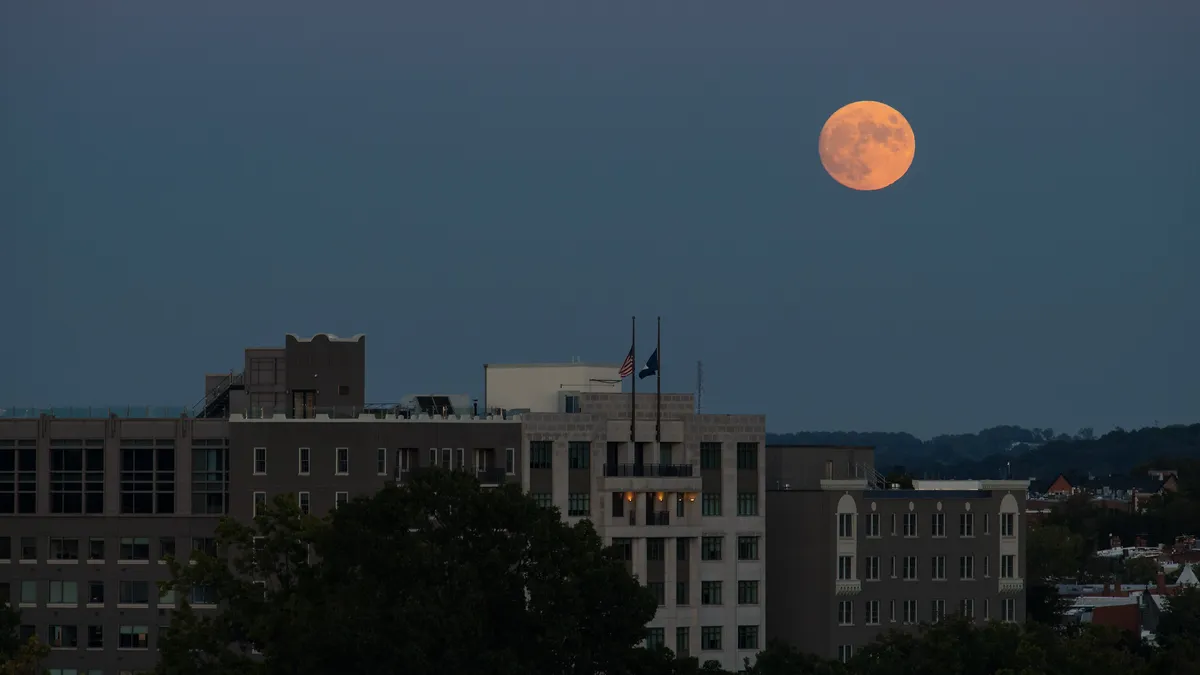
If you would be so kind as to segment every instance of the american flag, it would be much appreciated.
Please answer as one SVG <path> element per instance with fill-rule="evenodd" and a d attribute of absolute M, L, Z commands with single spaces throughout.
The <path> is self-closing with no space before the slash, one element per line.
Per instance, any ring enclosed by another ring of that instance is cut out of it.
<path fill-rule="evenodd" d="M 632 346 L 627 356 L 621 366 L 619 372 L 619 377 L 623 379 L 632 375 L 635 367 L 634 349 Z"/>

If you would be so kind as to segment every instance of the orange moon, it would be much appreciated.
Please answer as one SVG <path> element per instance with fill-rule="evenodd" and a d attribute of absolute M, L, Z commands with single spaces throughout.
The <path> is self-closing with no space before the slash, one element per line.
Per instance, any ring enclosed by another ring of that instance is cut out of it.
<path fill-rule="evenodd" d="M 888 105 L 873 101 L 859 101 L 844 106 L 831 115 L 821 130 L 819 141 L 819 153 L 824 168 L 834 180 L 851 189 L 865 191 L 878 190 L 892 185 L 907 172 L 913 161 L 915 150 L 915 138 L 912 128 L 902 114 Z"/>

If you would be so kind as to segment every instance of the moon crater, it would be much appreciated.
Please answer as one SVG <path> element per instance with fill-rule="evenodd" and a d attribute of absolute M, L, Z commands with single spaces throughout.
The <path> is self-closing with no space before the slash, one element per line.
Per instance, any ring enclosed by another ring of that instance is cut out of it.
<path fill-rule="evenodd" d="M 846 105 L 834 113 L 822 128 L 819 141 L 819 152 L 823 166 L 833 179 L 847 187 L 857 190 L 878 190 L 893 184 L 903 176 L 911 166 L 915 151 L 915 137 L 907 120 L 895 109 L 882 103 L 871 101 L 861 101 Z"/>

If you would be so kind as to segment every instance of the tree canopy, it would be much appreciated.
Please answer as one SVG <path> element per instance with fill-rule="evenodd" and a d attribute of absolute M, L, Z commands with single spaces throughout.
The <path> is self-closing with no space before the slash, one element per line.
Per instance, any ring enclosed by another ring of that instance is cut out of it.
<path fill-rule="evenodd" d="M 41 663 L 49 653 L 49 647 L 39 641 L 36 636 L 31 636 L 26 640 L 22 640 L 19 634 L 19 629 L 21 621 L 19 612 L 7 604 L 0 604 L 0 675 L 42 675 Z"/>
<path fill-rule="evenodd" d="M 345 504 L 324 519 L 301 515 L 292 496 L 279 496 L 249 525 L 227 520 L 220 526 L 218 556 L 197 555 L 192 563 L 169 561 L 173 580 L 164 584 L 185 598 L 161 644 L 160 673 L 176 675 L 211 673 L 306 674 L 403 672 L 407 674 L 482 673 L 525 675 L 529 673 L 640 673 L 645 650 L 638 648 L 657 606 L 653 596 L 635 580 L 614 552 L 605 548 L 589 521 L 566 524 L 555 509 L 542 508 L 516 487 L 482 490 L 471 475 L 431 470 L 403 487 L 389 487 Z M 197 587 L 216 592 L 221 612 L 195 608 L 186 598 Z"/>

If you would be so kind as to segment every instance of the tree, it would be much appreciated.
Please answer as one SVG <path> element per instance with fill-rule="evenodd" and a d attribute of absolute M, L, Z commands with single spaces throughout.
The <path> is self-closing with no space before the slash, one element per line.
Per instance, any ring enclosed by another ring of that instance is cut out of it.
<path fill-rule="evenodd" d="M 390 487 L 343 505 L 324 519 L 299 514 L 294 496 L 279 496 L 249 526 L 226 519 L 217 532 L 222 559 L 201 555 L 194 566 L 169 560 L 173 580 L 164 584 L 185 598 L 161 644 L 160 674 L 197 675 L 210 672 L 303 675 L 334 672 L 345 674 L 395 672 L 417 675 L 452 672 L 524 675 L 528 673 L 637 673 L 649 656 L 639 647 L 656 607 L 655 598 L 630 575 L 616 551 L 605 548 L 589 521 L 566 525 L 555 509 L 542 508 L 515 486 L 484 491 L 470 474 L 432 470 L 417 475 L 405 487 Z M 200 586 L 216 589 L 223 611 L 206 615 L 186 602 L 190 589 Z M 262 653 L 258 660 L 249 656 L 251 648 Z"/>
<path fill-rule="evenodd" d="M 1155 583 L 1160 567 L 1156 559 L 1148 557 L 1137 557 L 1124 560 L 1121 569 L 1121 577 L 1122 583 L 1141 584 L 1148 584 Z"/>
<path fill-rule="evenodd" d="M 826 659 L 797 650 L 794 646 L 778 641 L 771 641 L 758 655 L 754 665 L 747 672 L 751 675 L 850 675 L 842 663 Z"/>
<path fill-rule="evenodd" d="M 48 656 L 50 650 L 48 646 L 40 642 L 36 636 L 31 636 L 24 642 L 19 637 L 20 613 L 8 605 L 0 604 L 0 675 L 41 675 L 45 672 L 40 663 Z"/>

